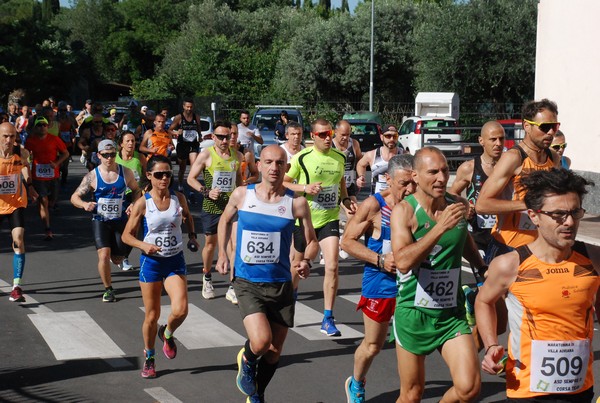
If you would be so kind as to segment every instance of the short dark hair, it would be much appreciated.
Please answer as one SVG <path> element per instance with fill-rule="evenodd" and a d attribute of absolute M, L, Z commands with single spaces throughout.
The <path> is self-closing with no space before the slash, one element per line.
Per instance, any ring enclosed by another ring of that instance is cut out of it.
<path fill-rule="evenodd" d="M 303 130 L 303 127 L 298 122 L 294 121 L 289 121 L 285 128 L 285 132 L 287 133 L 289 129 L 298 128 L 302 130 Z"/>
<path fill-rule="evenodd" d="M 311 125 L 311 131 L 313 131 L 314 133 L 315 127 L 316 125 L 320 125 L 324 126 L 329 125 L 331 126 L 331 123 L 327 120 L 323 118 L 318 118 L 312 122 Z"/>
<path fill-rule="evenodd" d="M 558 115 L 558 109 L 556 103 L 548 99 L 544 98 L 543 100 L 537 101 L 533 100 L 528 102 L 523 106 L 522 111 L 522 119 L 534 120 L 536 114 L 544 110 L 547 110 L 557 115 Z"/>
<path fill-rule="evenodd" d="M 214 124 L 213 131 L 217 129 L 219 127 L 225 127 L 229 129 L 231 128 L 231 124 L 229 121 L 225 120 L 216 120 Z"/>
<path fill-rule="evenodd" d="M 244 109 L 240 111 L 240 117 L 243 113 L 244 114 L 250 115 L 249 111 L 245 109 Z"/>
<path fill-rule="evenodd" d="M 553 195 L 563 195 L 569 193 L 577 193 L 582 203 L 583 197 L 587 192 L 586 186 L 594 186 L 593 182 L 586 179 L 570 170 L 563 168 L 553 168 L 548 171 L 533 171 L 520 179 L 519 184 L 524 188 L 526 192 L 524 200 L 527 208 L 536 211 L 542 208 L 546 197 Z"/>
<path fill-rule="evenodd" d="M 194 104 L 194 102 L 192 98 L 185 98 L 183 101 L 183 103 L 189 103 Z"/>

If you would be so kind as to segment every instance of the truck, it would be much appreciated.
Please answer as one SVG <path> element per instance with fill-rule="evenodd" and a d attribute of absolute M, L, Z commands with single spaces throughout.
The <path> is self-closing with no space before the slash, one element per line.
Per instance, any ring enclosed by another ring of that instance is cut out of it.
<path fill-rule="evenodd" d="M 447 92 L 419 92 L 415 99 L 415 115 L 405 119 L 400 128 L 399 141 L 406 150 L 413 154 L 425 144 L 437 147 L 448 156 L 458 155 L 462 153 L 461 134 L 457 128 L 459 115 L 459 97 L 457 93 Z"/>

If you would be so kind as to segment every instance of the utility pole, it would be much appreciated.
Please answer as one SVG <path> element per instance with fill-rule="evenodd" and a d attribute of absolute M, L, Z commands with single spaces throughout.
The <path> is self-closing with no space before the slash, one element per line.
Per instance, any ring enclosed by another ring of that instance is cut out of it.
<path fill-rule="evenodd" d="M 369 98 L 369 112 L 373 112 L 374 83 L 374 1 L 376 0 L 371 0 L 371 36 L 370 59 L 370 77 Z"/>

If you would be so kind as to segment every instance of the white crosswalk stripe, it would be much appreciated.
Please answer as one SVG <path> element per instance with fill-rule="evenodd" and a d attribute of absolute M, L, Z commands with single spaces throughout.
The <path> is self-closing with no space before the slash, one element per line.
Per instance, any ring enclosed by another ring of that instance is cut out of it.
<path fill-rule="evenodd" d="M 182 344 L 189 350 L 219 347 L 239 346 L 244 344 L 246 338 L 242 336 L 235 331 L 193 304 L 189 304 L 188 309 L 188 315 L 184 322 L 177 330 L 175 335 L 178 341 Z M 169 315 L 171 311 L 169 304 L 161 306 L 160 324 L 166 324 Z"/>
<path fill-rule="evenodd" d="M 353 294 L 351 295 L 343 295 L 339 296 L 339 297 L 344 299 L 354 304 L 354 305 L 358 304 L 359 301 L 361 296 L 360 294 Z"/>
<path fill-rule="evenodd" d="M 295 326 L 290 330 L 309 340 L 325 340 L 329 338 L 320 332 L 322 317 L 323 319 L 323 313 L 315 310 L 301 303 L 297 302 L 294 322 Z M 336 327 L 340 330 L 342 336 L 333 338 L 334 340 L 356 338 L 362 338 L 363 334 L 346 325 L 336 323 Z"/>
<path fill-rule="evenodd" d="M 126 355 L 85 311 L 68 312 L 33 314 L 28 315 L 52 351 L 57 360 L 70 360 L 92 358 L 112 358 Z"/>

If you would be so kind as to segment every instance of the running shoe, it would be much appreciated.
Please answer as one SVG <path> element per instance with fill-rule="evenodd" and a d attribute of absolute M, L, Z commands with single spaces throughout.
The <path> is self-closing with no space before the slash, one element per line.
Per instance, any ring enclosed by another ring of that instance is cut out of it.
<path fill-rule="evenodd" d="M 165 356 L 169 359 L 174 359 L 177 354 L 177 346 L 175 342 L 175 338 L 172 336 L 171 338 L 167 338 L 163 335 L 166 329 L 166 325 L 161 325 L 158 330 L 158 336 L 162 343 L 163 341 L 163 352 Z"/>
<path fill-rule="evenodd" d="M 332 316 L 330 317 L 324 317 L 321 327 L 320 332 L 327 335 L 328 337 L 332 337 L 333 336 L 337 337 L 341 336 L 341 332 L 339 331 L 335 325 L 334 317 Z"/>
<path fill-rule="evenodd" d="M 474 308 L 474 298 L 475 294 L 473 290 L 467 285 L 463 285 L 462 289 L 465 295 L 465 299 L 466 317 L 468 325 L 472 327 L 476 325 L 476 322 Z"/>
<path fill-rule="evenodd" d="M 127 258 L 125 258 L 120 265 L 120 266 L 123 271 L 128 271 L 133 269 L 133 265 L 132 265 L 129 263 Z"/>
<path fill-rule="evenodd" d="M 22 290 L 19 286 L 15 286 L 12 290 L 9 297 L 9 300 L 13 302 L 24 302 L 26 301 L 24 296 L 23 295 Z"/>
<path fill-rule="evenodd" d="M 320 259 L 319 264 L 324 265 L 325 265 L 325 260 L 323 254 L 321 253 L 320 255 Z"/>
<path fill-rule="evenodd" d="M 102 300 L 104 302 L 116 302 L 116 298 L 115 293 L 113 289 L 109 289 L 104 292 Z"/>
<path fill-rule="evenodd" d="M 238 372 L 236 379 L 236 383 L 239 390 L 244 394 L 248 396 L 251 396 L 255 394 L 257 389 L 256 380 L 256 363 L 252 363 L 248 362 L 244 356 L 245 347 L 242 347 L 237 356 Z"/>
<path fill-rule="evenodd" d="M 155 359 L 154 355 L 153 357 L 146 358 L 144 364 L 141 374 L 142 378 L 156 378 Z"/>
<path fill-rule="evenodd" d="M 45 233 L 45 237 L 44 239 L 45 241 L 49 241 L 53 240 L 53 233 L 51 229 L 46 229 Z"/>
<path fill-rule="evenodd" d="M 247 403 L 263 403 L 265 402 L 264 397 L 264 395 L 253 394 L 252 396 L 248 396 L 246 402 Z"/>
<path fill-rule="evenodd" d="M 205 299 L 211 299 L 215 298 L 214 288 L 212 282 L 212 280 L 207 280 L 205 277 L 203 280 L 202 297 Z"/>
<path fill-rule="evenodd" d="M 234 290 L 232 286 L 230 286 L 226 294 L 226 299 L 235 305 L 238 305 L 238 300 Z"/>
<path fill-rule="evenodd" d="M 347 403 L 363 403 L 366 401 L 365 396 L 365 382 L 355 382 L 352 375 L 346 379 L 345 384 L 345 390 L 347 399 Z"/>
<path fill-rule="evenodd" d="M 347 252 L 340 248 L 339 251 L 339 257 L 344 260 L 349 258 L 350 255 Z"/>

